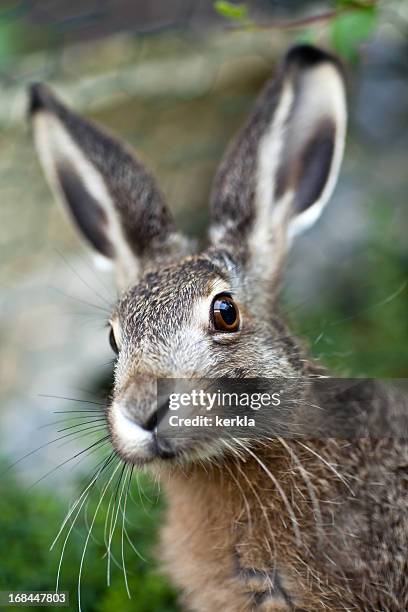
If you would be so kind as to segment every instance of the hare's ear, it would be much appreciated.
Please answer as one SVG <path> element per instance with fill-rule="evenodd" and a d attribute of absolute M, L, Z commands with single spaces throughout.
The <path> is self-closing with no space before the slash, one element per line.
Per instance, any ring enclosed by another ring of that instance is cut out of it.
<path fill-rule="evenodd" d="M 113 261 L 117 268 L 119 281 L 122 286 L 135 282 L 143 267 L 153 259 L 171 257 L 180 249 L 185 250 L 185 241 L 176 231 L 163 197 L 151 176 L 129 150 L 114 138 L 89 121 L 85 120 L 69 110 L 43 85 L 32 85 L 31 90 L 30 111 L 36 145 L 42 166 L 49 183 L 57 198 L 61 200 L 83 237 L 101 255 Z"/>
<path fill-rule="evenodd" d="M 247 122 L 227 153 L 215 180 L 212 197 L 212 219 L 210 238 L 214 245 L 240 250 L 241 257 L 258 265 L 260 256 L 271 270 L 294 235 L 313 223 L 319 216 L 334 188 L 343 154 L 346 125 L 346 106 L 343 73 L 337 60 L 323 51 L 308 45 L 302 45 L 294 48 L 289 52 L 275 81 L 268 83 Z"/>

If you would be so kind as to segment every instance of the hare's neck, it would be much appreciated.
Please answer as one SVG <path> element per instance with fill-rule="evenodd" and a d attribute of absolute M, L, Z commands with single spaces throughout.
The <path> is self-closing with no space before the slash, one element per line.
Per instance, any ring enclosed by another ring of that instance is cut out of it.
<path fill-rule="evenodd" d="M 163 479 L 167 494 L 169 522 L 180 524 L 185 534 L 199 530 L 208 532 L 219 531 L 234 535 L 238 538 L 256 537 L 257 532 L 264 537 L 266 533 L 272 534 L 275 539 L 281 537 L 285 547 L 299 540 L 301 530 L 306 521 L 315 521 L 310 495 L 318 495 L 317 487 L 323 473 L 327 476 L 327 452 L 320 442 L 311 442 L 303 445 L 292 440 L 277 440 L 267 447 L 248 447 L 242 457 L 234 457 L 217 466 L 203 467 L 194 467 L 185 472 L 175 472 Z M 294 505 L 294 491 L 297 497 Z"/>

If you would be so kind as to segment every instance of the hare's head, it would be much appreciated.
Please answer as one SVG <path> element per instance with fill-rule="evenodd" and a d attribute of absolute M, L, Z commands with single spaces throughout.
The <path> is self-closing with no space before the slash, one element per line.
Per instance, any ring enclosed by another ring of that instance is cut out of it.
<path fill-rule="evenodd" d="M 316 221 L 333 190 L 343 154 L 346 122 L 345 94 L 341 68 L 333 57 L 310 46 L 298 46 L 289 52 L 275 81 L 267 85 L 248 120 L 230 148 L 215 179 L 211 202 L 209 246 L 197 255 L 190 241 L 177 231 L 159 188 L 134 155 L 114 138 L 70 111 L 42 84 L 31 87 L 31 112 L 37 149 L 49 183 L 63 203 L 84 239 L 104 258 L 115 265 L 120 295 L 110 318 L 110 342 L 117 355 L 114 392 L 107 416 L 114 446 L 125 459 L 139 464 L 214 454 L 217 446 L 184 440 L 157 440 L 156 427 L 164 412 L 156 404 L 156 378 L 292 376 L 302 371 L 295 344 L 276 317 L 276 297 L 285 254 L 294 237 Z"/>

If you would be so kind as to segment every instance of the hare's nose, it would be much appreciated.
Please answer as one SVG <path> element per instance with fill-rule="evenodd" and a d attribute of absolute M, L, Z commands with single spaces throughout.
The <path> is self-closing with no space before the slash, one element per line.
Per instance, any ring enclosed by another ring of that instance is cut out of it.
<path fill-rule="evenodd" d="M 165 402 L 154 411 L 148 418 L 145 422 L 140 424 L 143 429 L 147 431 L 152 432 L 158 427 L 160 423 L 168 412 L 169 404 L 168 402 Z"/>
<path fill-rule="evenodd" d="M 136 461 L 136 460 L 149 461 L 156 457 L 163 459 L 172 459 L 175 455 L 177 451 L 173 447 L 172 442 L 159 432 L 159 425 L 167 412 L 168 407 L 167 402 L 161 406 L 143 422 L 141 419 L 135 419 L 129 413 L 128 409 L 122 404 L 116 402 L 112 404 L 111 415 L 112 441 L 114 445 L 122 456 L 127 460 Z"/>

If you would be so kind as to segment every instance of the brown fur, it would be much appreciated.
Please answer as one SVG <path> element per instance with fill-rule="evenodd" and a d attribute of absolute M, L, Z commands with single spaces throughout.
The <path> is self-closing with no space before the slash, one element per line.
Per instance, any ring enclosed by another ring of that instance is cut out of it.
<path fill-rule="evenodd" d="M 402 611 L 408 606 L 407 561 L 408 530 L 407 471 L 408 448 L 388 440 L 378 441 L 363 439 L 353 443 L 342 441 L 276 441 L 267 448 L 254 449 L 257 455 L 278 480 L 293 510 L 291 517 L 279 491 L 256 461 L 249 456 L 244 463 L 238 458 L 205 468 L 195 466 L 185 471 L 172 471 L 163 478 L 168 501 L 166 524 L 162 534 L 162 554 L 167 572 L 183 590 L 186 609 L 207 612 L 220 608 L 229 612 L 257 610 L 306 610 L 310 612 L 327 610 Z M 274 572 L 279 572 L 280 588 L 276 588 L 271 580 Z M 294 522 L 301 534 L 298 542 Z M 260 593 L 264 601 L 256 606 Z M 405 473 L 401 481 L 401 462 Z"/>

